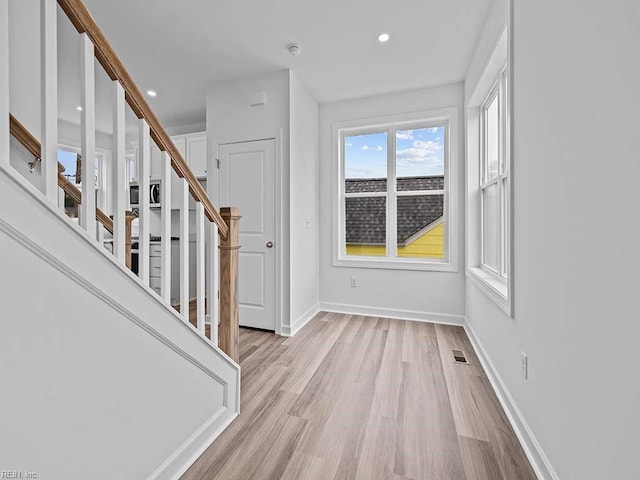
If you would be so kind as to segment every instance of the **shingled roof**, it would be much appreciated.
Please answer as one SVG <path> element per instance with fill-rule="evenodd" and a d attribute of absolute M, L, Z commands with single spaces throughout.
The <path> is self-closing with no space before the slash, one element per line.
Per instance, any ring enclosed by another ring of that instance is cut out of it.
<path fill-rule="evenodd" d="M 384 245 L 386 241 L 386 197 L 349 197 L 345 199 L 346 211 L 346 244 L 355 244 Z M 417 233 L 443 216 L 444 210 L 444 194 L 422 195 L 401 196 L 397 197 L 398 214 L 397 219 L 398 226 L 397 239 L 398 245 L 405 245 L 408 240 Z M 398 178 L 397 191 L 434 190 L 444 190 L 444 176 L 435 176 L 413 177 Z M 345 192 L 350 193 L 381 192 L 386 191 L 386 179 L 375 178 L 371 179 L 347 179 L 345 183 Z"/>

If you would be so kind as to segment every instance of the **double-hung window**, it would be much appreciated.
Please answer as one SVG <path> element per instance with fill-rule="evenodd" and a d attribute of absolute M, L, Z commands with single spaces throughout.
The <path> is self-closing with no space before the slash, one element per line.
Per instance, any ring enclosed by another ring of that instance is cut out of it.
<path fill-rule="evenodd" d="M 437 117 L 365 127 L 343 128 L 338 130 L 339 148 L 339 231 L 337 264 L 386 268 L 451 269 L 450 261 L 449 196 L 451 116 Z"/>
<path fill-rule="evenodd" d="M 486 272 L 506 281 L 509 275 L 509 167 L 508 104 L 508 78 L 506 69 L 503 69 L 494 85 L 481 107 L 480 115 L 481 143 L 480 167 L 481 249 L 481 266 Z"/>

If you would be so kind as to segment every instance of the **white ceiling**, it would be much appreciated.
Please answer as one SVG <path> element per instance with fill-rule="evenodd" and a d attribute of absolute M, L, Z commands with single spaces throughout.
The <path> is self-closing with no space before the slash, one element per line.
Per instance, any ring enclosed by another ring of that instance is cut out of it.
<path fill-rule="evenodd" d="M 84 0 L 89 9 L 141 89 L 155 89 L 159 95 L 149 103 L 166 126 L 174 126 L 203 122 L 205 117 L 205 89 L 211 83 L 292 68 L 321 103 L 390 92 L 433 86 L 462 80 L 488 10 L 493 0 L 306 0 L 155 0 Z M 67 79 L 63 67 L 60 80 L 62 116 L 74 117 L 80 94 L 71 93 L 75 68 L 68 68 Z M 60 26 L 60 38 L 67 48 L 60 61 L 72 65 L 79 57 L 79 48 L 69 47 L 78 40 L 66 26 Z M 98 108 L 108 105 L 109 92 L 107 79 L 98 79 Z M 285 48 L 291 41 L 302 44 L 302 55 L 291 57 Z M 387 44 L 379 45 L 375 37 L 382 31 L 390 32 L 392 38 Z"/>

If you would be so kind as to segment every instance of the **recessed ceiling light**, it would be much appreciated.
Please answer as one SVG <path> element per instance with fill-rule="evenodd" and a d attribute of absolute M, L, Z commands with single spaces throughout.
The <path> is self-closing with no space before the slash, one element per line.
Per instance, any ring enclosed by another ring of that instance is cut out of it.
<path fill-rule="evenodd" d="M 76 109 L 76 110 L 80 112 L 84 109 L 80 106 L 77 106 Z"/>
<path fill-rule="evenodd" d="M 151 97 L 155 97 L 157 96 L 157 92 L 153 90 L 147 90 L 147 95 L 149 95 Z"/>
<path fill-rule="evenodd" d="M 388 33 L 380 33 L 377 38 L 378 42 L 383 43 L 389 42 L 390 36 Z"/>

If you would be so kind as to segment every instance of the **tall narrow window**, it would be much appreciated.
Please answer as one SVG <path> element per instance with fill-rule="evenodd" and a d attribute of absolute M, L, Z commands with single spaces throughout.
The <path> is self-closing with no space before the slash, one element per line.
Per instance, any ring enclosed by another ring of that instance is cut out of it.
<path fill-rule="evenodd" d="M 507 94 L 507 70 L 503 70 L 481 107 L 481 153 L 480 157 L 481 167 L 480 184 L 481 200 L 480 204 L 481 212 L 481 266 L 489 272 L 506 279 L 508 275 L 508 242 L 509 194 L 508 187 L 509 183 L 508 154 L 509 150 L 507 130 L 508 121 Z"/>
<path fill-rule="evenodd" d="M 382 126 L 365 130 L 343 131 L 340 136 L 342 157 L 342 210 L 344 231 L 342 253 L 346 257 L 382 257 L 399 262 L 416 261 L 442 261 L 447 259 L 446 224 L 446 180 L 449 126 L 447 120 L 436 120 L 410 124 Z"/>

